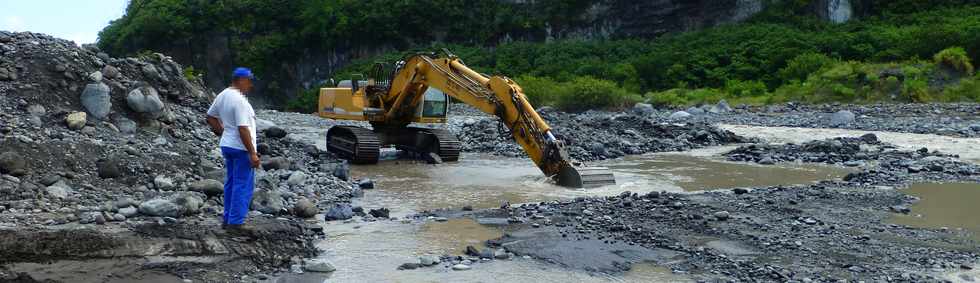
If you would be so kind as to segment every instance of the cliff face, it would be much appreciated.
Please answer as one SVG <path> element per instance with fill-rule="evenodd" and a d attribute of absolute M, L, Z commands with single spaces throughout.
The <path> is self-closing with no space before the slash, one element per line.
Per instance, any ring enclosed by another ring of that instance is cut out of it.
<path fill-rule="evenodd" d="M 606 0 L 595 2 L 572 23 L 561 25 L 546 25 L 544 29 L 523 34 L 508 34 L 505 38 L 539 41 L 573 38 L 599 39 L 652 38 L 669 33 L 697 30 L 722 24 L 740 22 L 762 11 L 770 1 L 762 0 Z M 306 49 L 298 56 L 298 60 L 281 62 L 274 71 L 278 77 L 274 80 L 259 80 L 258 92 L 255 96 L 256 104 L 267 107 L 279 107 L 301 90 L 311 87 L 328 77 L 353 59 L 367 57 L 394 50 L 391 46 L 361 46 L 336 48 L 325 50 Z M 235 45 L 227 32 L 215 30 L 204 43 L 175 44 L 162 51 L 172 54 L 182 63 L 206 69 L 205 81 L 210 88 L 220 90 L 228 84 L 228 70 L 232 69 L 236 51 L 243 47 Z M 854 12 L 850 0 L 817 0 L 812 3 L 811 12 L 829 21 L 844 22 L 851 19 Z M 532 1 L 522 0 L 499 0 L 516 5 L 523 5 Z"/>

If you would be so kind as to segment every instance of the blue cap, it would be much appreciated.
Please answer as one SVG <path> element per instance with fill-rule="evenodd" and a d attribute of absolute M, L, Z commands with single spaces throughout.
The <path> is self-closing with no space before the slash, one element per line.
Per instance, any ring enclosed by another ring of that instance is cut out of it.
<path fill-rule="evenodd" d="M 250 79 L 254 79 L 254 76 L 251 70 L 247 68 L 243 67 L 239 67 L 234 70 L 233 75 L 233 79 L 246 78 Z"/>

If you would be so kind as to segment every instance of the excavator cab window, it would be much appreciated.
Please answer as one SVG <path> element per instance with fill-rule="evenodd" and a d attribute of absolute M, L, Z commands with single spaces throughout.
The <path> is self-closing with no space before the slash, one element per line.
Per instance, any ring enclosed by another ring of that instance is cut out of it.
<path fill-rule="evenodd" d="M 440 90 L 433 88 L 428 88 L 424 95 L 421 107 L 421 116 L 425 118 L 442 118 L 446 117 L 448 110 L 448 96 Z"/>

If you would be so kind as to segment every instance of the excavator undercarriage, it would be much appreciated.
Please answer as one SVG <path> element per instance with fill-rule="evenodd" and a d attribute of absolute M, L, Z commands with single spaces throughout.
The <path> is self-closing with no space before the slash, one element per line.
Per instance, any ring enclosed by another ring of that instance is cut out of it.
<path fill-rule="evenodd" d="M 358 164 L 372 164 L 380 161 L 382 148 L 392 147 L 435 162 L 450 162 L 459 160 L 460 142 L 453 134 L 445 130 L 407 126 L 412 123 L 445 123 L 449 109 L 450 97 L 490 115 L 496 116 L 542 172 L 556 180 L 557 184 L 570 187 L 593 187 L 615 184 L 614 175 L 607 168 L 576 168 L 564 148 L 564 143 L 552 134 L 549 126 L 530 105 L 520 86 L 508 78 L 500 76 L 486 76 L 466 67 L 459 58 L 446 51 L 447 56 L 436 58 L 423 54 L 414 55 L 393 64 L 377 64 L 369 81 L 352 80 L 335 88 L 321 88 L 318 113 L 321 117 L 342 120 L 365 121 L 371 124 L 371 129 L 355 126 L 336 126 L 327 131 L 327 149 Z"/>

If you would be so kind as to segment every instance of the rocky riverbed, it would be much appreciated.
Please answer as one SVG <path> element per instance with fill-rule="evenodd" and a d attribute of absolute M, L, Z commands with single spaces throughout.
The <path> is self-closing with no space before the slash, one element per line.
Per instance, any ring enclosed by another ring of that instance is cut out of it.
<path fill-rule="evenodd" d="M 343 247 L 323 243 L 357 233 L 361 226 L 379 223 L 387 245 L 420 240 L 398 233 L 412 233 L 432 223 L 457 223 L 470 229 L 492 226 L 501 231 L 483 245 L 419 257 L 395 256 L 400 262 L 380 267 L 394 272 L 412 272 L 410 278 L 478 281 L 484 264 L 551 266 L 548 275 L 571 274 L 570 281 L 618 277 L 641 262 L 666 268 L 662 271 L 689 279 L 711 281 L 830 281 L 847 280 L 908 281 L 975 280 L 980 249 L 973 231 L 953 228 L 917 228 L 891 223 L 893 215 L 915 216 L 917 199 L 902 190 L 909 185 L 933 182 L 980 183 L 978 163 L 959 160 L 960 152 L 901 146 L 876 134 L 810 138 L 801 142 L 782 144 L 737 135 L 718 124 L 871 130 L 942 135 L 957 142 L 976 143 L 978 104 L 897 105 L 780 105 L 764 107 L 731 107 L 726 103 L 686 109 L 658 109 L 644 103 L 620 112 L 566 113 L 545 108 L 539 110 L 576 160 L 599 164 L 623 161 L 622 156 L 660 152 L 683 152 L 707 147 L 728 149 L 713 162 L 738 162 L 739 166 L 782 166 L 788 163 L 815 163 L 849 168 L 845 177 L 798 185 L 758 186 L 682 193 L 654 187 L 635 193 L 609 190 L 571 191 L 557 198 L 520 204 L 500 200 L 527 198 L 500 194 L 469 194 L 447 203 L 474 202 L 451 210 L 396 211 L 388 208 L 406 197 L 437 198 L 405 188 L 379 187 L 323 149 L 323 135 L 331 125 L 367 124 L 325 120 L 313 115 L 259 110 L 262 168 L 257 175 L 257 191 L 251 207 L 252 230 L 232 234 L 219 228 L 223 172 L 217 140 L 205 126 L 203 114 L 214 95 L 165 54 L 152 54 L 136 58 L 113 58 L 98 50 L 40 34 L 0 32 L 0 240 L 0 282 L 75 281 L 87 282 L 182 281 L 219 282 L 266 281 L 320 274 L 321 281 L 345 263 L 315 259 L 324 247 Z M 535 186 L 539 193 L 553 187 L 529 165 L 515 169 L 523 153 L 494 118 L 458 104 L 446 126 L 461 139 L 465 153 L 512 157 L 507 161 L 451 170 L 406 161 L 394 161 L 400 173 L 381 172 L 378 178 L 435 178 L 445 174 L 464 174 L 453 179 L 465 184 L 468 179 L 524 177 L 513 186 Z M 357 207 L 358 197 L 367 194 L 391 194 L 390 199 Z M 492 177 L 481 176 L 501 166 L 524 172 Z M 456 229 L 443 227 L 436 234 L 453 237 Z M 459 277 L 446 272 L 472 272 L 478 275 Z M 356 279 L 358 274 L 344 273 L 341 278 Z M 388 273 L 365 276 L 382 280 Z"/>
<path fill-rule="evenodd" d="M 93 47 L 80 48 L 71 42 L 40 34 L 0 32 L 0 118 L 0 232 L 5 246 L 0 253 L 0 264 L 7 267 L 34 262 L 74 259 L 131 258 L 135 261 L 160 256 L 174 256 L 165 266 L 180 278 L 214 278 L 220 281 L 237 281 L 238 276 L 266 270 L 288 269 L 298 258 L 316 254 L 311 242 L 315 235 L 301 220 L 319 213 L 318 207 L 348 201 L 359 189 L 346 174 L 346 166 L 327 152 L 285 136 L 280 128 L 265 128 L 260 137 L 263 169 L 258 172 L 257 189 L 252 205 L 252 219 L 268 219 L 257 222 L 256 234 L 237 235 L 251 248 L 243 248 L 218 228 L 222 206 L 223 166 L 216 138 L 206 126 L 203 115 L 215 94 L 203 87 L 198 79 L 185 77 L 182 66 L 161 53 L 135 58 L 113 58 Z M 216 269 L 194 268 L 186 256 L 201 256 L 215 263 Z M 135 250 L 126 244 L 132 240 L 154 248 L 149 252 Z M 24 275 L 2 272 L 0 281 Z M 148 271 L 162 265 L 142 264 Z M 170 242 L 171 237 L 185 240 L 177 243 Z"/>

